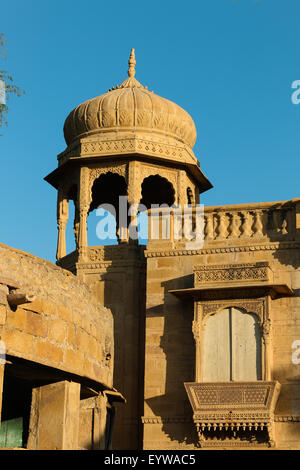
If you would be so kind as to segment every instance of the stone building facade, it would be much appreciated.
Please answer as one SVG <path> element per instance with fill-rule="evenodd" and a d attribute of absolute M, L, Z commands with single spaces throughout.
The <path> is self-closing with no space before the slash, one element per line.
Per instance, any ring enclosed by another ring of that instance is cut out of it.
<path fill-rule="evenodd" d="M 114 356 L 113 333 L 113 320 L 111 312 L 99 304 L 91 291 L 72 274 L 46 261 L 0 244 L 0 328 L 1 350 L 0 377 L 0 395 L 2 407 L 0 434 L 0 448 L 24 448 L 32 450 L 79 449 L 104 449 L 109 445 L 111 421 L 115 399 L 123 399 L 113 387 L 113 366 Z"/>
<path fill-rule="evenodd" d="M 79 393 L 66 387 L 80 383 L 85 399 L 79 402 L 82 429 L 78 447 L 91 448 L 97 434 L 104 447 L 106 407 L 110 403 L 116 411 L 112 441 L 112 449 L 300 449 L 299 349 L 300 341 L 300 199 L 285 201 L 199 208 L 202 193 L 212 188 L 192 150 L 196 139 L 196 130 L 193 120 L 182 108 L 150 91 L 135 79 L 135 57 L 133 49 L 129 61 L 128 78 L 120 85 L 74 109 L 65 120 L 64 133 L 67 147 L 58 157 L 58 167 L 44 179 L 58 190 L 57 209 L 58 236 L 57 251 L 57 267 L 4 247 L 5 252 L 34 262 L 32 280 L 26 278 L 26 268 L 20 279 L 8 275 L 21 284 L 21 295 L 35 294 L 42 300 L 25 303 L 18 307 L 20 315 L 16 320 L 9 304 L 10 294 L 17 296 L 19 287 L 5 283 L 2 335 L 14 363 L 18 357 L 56 368 L 64 375 L 62 385 L 65 394 Z M 107 204 L 116 218 L 117 245 L 88 246 L 87 216 L 103 204 Z M 38 383 L 33 394 L 29 444 L 36 448 L 39 410 L 43 399 L 43 386 Z M 76 248 L 71 254 L 66 247 L 66 225 L 68 221 L 70 200 L 75 206 L 73 226 Z M 142 244 L 137 240 L 138 212 L 148 214 L 148 243 Z M 15 270 L 11 261 L 4 259 L 4 265 L 18 274 L 22 261 Z M 91 416 L 99 416 L 98 430 L 91 428 Z M 46 270 L 51 279 L 43 285 Z M 30 326 L 31 320 L 41 326 Z"/>

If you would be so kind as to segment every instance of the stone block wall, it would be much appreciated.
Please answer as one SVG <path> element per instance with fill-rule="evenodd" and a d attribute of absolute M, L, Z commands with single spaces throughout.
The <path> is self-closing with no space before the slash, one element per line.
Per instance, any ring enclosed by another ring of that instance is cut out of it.
<path fill-rule="evenodd" d="M 195 380 L 195 343 L 192 331 L 194 308 L 192 301 L 178 298 L 168 291 L 179 289 L 185 289 L 194 287 L 193 272 L 195 266 L 225 265 L 264 262 L 269 263 L 273 274 L 274 283 L 289 285 L 293 291 L 293 296 L 274 299 L 271 303 L 272 364 L 271 368 L 272 380 L 280 381 L 281 389 L 275 413 L 275 424 L 276 442 L 279 449 L 299 448 L 300 402 L 300 365 L 292 362 L 292 342 L 300 339 L 300 249 L 298 232 L 299 222 L 292 207 L 287 225 L 284 218 L 278 219 L 285 230 L 277 231 L 273 226 L 271 235 L 265 233 L 263 228 L 257 223 L 255 230 L 246 237 L 239 235 L 242 231 L 231 238 L 228 232 L 215 231 L 219 236 L 209 239 L 206 234 L 203 248 L 192 250 L 171 243 L 159 246 L 159 241 L 150 241 L 145 254 L 147 259 L 145 369 L 145 397 L 143 422 L 144 426 L 144 449 L 181 449 L 196 448 L 198 440 L 192 417 L 192 411 L 182 383 Z"/>
<path fill-rule="evenodd" d="M 4 342 L 7 354 L 19 357 L 97 381 L 111 388 L 113 376 L 113 319 L 110 311 L 99 304 L 88 286 L 69 272 L 46 261 L 26 253 L 8 247 L 0 244 L 0 339 Z M 34 301 L 16 306 L 11 306 L 7 300 L 7 294 L 20 292 L 36 296 Z"/>

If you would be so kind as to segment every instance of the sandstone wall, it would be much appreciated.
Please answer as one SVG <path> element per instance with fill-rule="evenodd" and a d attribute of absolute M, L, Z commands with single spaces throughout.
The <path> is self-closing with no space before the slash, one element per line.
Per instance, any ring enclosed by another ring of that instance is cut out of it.
<path fill-rule="evenodd" d="M 110 310 L 101 306 L 88 286 L 69 272 L 49 262 L 28 254 L 0 244 L 0 338 L 5 344 L 7 354 L 20 357 L 103 383 L 107 386 L 112 387 L 113 371 L 113 320 Z M 37 296 L 33 302 L 13 307 L 6 301 L 8 292 L 23 292 Z"/>
<path fill-rule="evenodd" d="M 181 449 L 195 448 L 198 440 L 192 417 L 192 410 L 183 383 L 195 381 L 195 343 L 192 331 L 194 311 L 193 301 L 179 299 L 168 291 L 193 287 L 193 266 L 227 265 L 234 263 L 242 263 L 268 262 L 273 272 L 275 283 L 288 283 L 294 291 L 294 296 L 275 299 L 271 303 L 272 362 L 271 367 L 272 380 L 278 380 L 282 386 L 276 409 L 275 420 L 275 428 L 278 449 L 300 449 L 300 366 L 292 362 L 292 342 L 300 339 L 300 278 L 299 199 L 295 206 L 270 204 L 262 209 L 266 211 L 261 224 L 255 213 L 258 207 L 246 207 L 256 218 L 253 231 L 244 236 L 246 229 L 237 230 L 233 228 L 224 225 L 224 221 L 217 213 L 216 222 L 209 228 L 206 224 L 205 241 L 203 248 L 193 250 L 185 248 L 183 243 L 179 248 L 173 243 L 163 245 L 156 241 L 150 241 L 145 252 L 147 260 L 146 315 L 145 375 L 144 432 L 144 449 Z M 267 225 L 271 205 L 286 210 L 287 217 L 271 213 L 274 220 L 279 221 L 280 229 L 275 224 Z M 206 219 L 215 209 L 207 208 Z M 217 208 L 227 215 L 226 206 Z M 235 212 L 246 208 L 235 206 Z M 227 211 L 232 213 L 232 206 Z"/>

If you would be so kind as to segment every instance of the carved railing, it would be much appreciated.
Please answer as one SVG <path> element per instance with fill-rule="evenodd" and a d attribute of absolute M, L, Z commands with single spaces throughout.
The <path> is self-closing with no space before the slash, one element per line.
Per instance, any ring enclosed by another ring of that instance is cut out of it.
<path fill-rule="evenodd" d="M 195 239 L 202 240 L 204 244 L 231 244 L 232 242 L 249 243 L 249 240 L 261 242 L 270 241 L 293 241 L 300 238 L 300 198 L 289 201 L 218 206 L 204 207 L 204 211 L 200 209 L 188 208 L 177 211 L 155 209 L 148 212 L 150 221 L 157 221 L 149 223 L 149 243 L 168 241 L 174 244 Z M 153 226 L 159 226 L 159 237 L 157 236 L 158 230 L 150 231 Z"/>
<path fill-rule="evenodd" d="M 220 240 L 229 239 L 227 240 L 238 239 L 242 240 L 251 238 L 254 239 L 284 240 L 293 240 L 295 233 L 295 203 L 291 202 L 281 202 L 277 203 L 243 204 L 241 205 L 205 207 L 205 218 L 204 237 L 206 241 Z"/>

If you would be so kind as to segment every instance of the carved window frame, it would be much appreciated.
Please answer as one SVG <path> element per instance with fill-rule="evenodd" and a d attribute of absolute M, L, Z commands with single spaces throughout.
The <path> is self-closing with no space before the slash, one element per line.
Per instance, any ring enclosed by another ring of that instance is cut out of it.
<path fill-rule="evenodd" d="M 270 301 L 270 300 L 269 295 L 257 298 L 250 297 L 241 299 L 234 298 L 213 300 L 195 300 L 194 305 L 194 318 L 192 328 L 196 346 L 195 382 L 203 383 L 203 359 L 204 355 L 203 348 L 203 336 L 204 330 L 208 317 L 217 313 L 227 308 L 233 307 L 238 308 L 250 314 L 255 314 L 258 318 L 258 324 L 261 330 L 261 339 L 262 381 L 267 381 L 272 380 L 272 360 L 271 337 Z"/>

